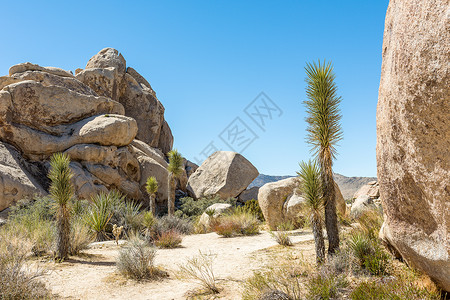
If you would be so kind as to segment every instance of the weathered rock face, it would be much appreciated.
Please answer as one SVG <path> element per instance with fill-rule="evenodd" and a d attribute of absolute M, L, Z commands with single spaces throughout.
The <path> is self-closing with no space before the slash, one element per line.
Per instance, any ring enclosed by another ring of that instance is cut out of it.
<path fill-rule="evenodd" d="M 157 99 L 156 94 L 148 82 L 135 69 L 126 66 L 126 62 L 122 55 L 116 50 L 111 48 L 105 48 L 90 59 L 86 66 L 86 70 L 78 70 L 76 78 L 90 87 L 96 94 L 110 98 L 119 102 L 125 107 L 125 115 L 134 118 L 138 125 L 138 132 L 136 138 L 144 142 L 153 147 L 159 148 L 165 153 L 169 152 L 172 148 L 173 144 L 173 137 L 170 128 L 164 118 L 164 108 L 160 101 Z"/>
<path fill-rule="evenodd" d="M 203 163 L 189 178 L 187 188 L 190 195 L 195 198 L 217 195 L 224 199 L 232 197 L 237 197 L 259 174 L 257 169 L 246 159 L 241 155 L 235 152 L 227 151 L 217 151 L 209 157 Z"/>
<path fill-rule="evenodd" d="M 380 197 L 379 189 L 379 185 L 377 181 L 372 181 L 368 183 L 360 188 L 353 196 L 354 199 L 357 199 L 358 197 L 366 195 L 367 196 L 372 199 L 376 199 Z"/>
<path fill-rule="evenodd" d="M 36 180 L 31 175 L 22 164 L 23 159 L 20 157 L 20 153 L 13 147 L 5 143 L 0 142 L 0 211 L 8 207 L 18 200 L 26 198 L 31 198 L 36 195 L 45 195 L 46 193 Z"/>
<path fill-rule="evenodd" d="M 449 62 L 450 44 L 450 37 L 448 13 L 449 3 L 444 0 L 405 1 L 391 0 L 387 11 L 383 47 L 383 60 L 377 112 L 377 169 L 380 188 L 380 195 L 385 215 L 383 230 L 384 237 L 401 255 L 411 265 L 424 271 L 446 291 L 450 291 L 450 143 L 450 66 Z"/>
<path fill-rule="evenodd" d="M 258 202 L 267 223 L 272 230 L 276 230 L 277 226 L 287 220 L 295 221 L 296 218 L 299 217 L 299 213 L 302 212 L 304 199 L 302 194 L 298 189 L 300 185 L 301 181 L 298 177 L 290 177 L 290 178 L 268 183 L 259 188 L 258 197 Z M 338 214 L 346 215 L 346 207 L 345 202 L 337 184 L 335 184 L 336 202 L 336 206 Z"/>
<path fill-rule="evenodd" d="M 170 129 L 164 118 L 164 109 L 150 85 L 142 76 L 133 69 L 126 67 L 125 59 L 114 49 L 106 48 L 90 59 L 85 70 L 78 69 L 76 77 L 70 72 L 57 68 L 40 66 L 29 63 L 20 64 L 10 68 L 8 76 L 0 77 L 0 211 L 19 199 L 32 196 L 36 193 L 44 194 L 48 186 L 47 174 L 49 166 L 48 160 L 53 153 L 64 152 L 68 154 L 71 160 L 70 166 L 74 174 L 73 181 L 77 196 L 81 198 L 87 198 L 101 191 L 116 189 L 133 199 L 146 200 L 145 184 L 148 176 L 155 176 L 160 184 L 157 199 L 161 207 L 167 199 L 167 163 L 163 153 L 170 151 L 174 142 Z M 142 137 L 144 141 L 134 139 Z M 184 189 L 187 181 L 186 175 Z"/>

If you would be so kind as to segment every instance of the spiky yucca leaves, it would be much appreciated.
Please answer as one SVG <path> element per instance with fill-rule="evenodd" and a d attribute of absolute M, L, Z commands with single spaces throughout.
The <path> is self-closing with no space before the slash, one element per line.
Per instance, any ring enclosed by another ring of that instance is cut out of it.
<path fill-rule="evenodd" d="M 317 163 L 310 160 L 307 163 L 303 162 L 300 163 L 300 172 L 296 172 L 301 179 L 300 188 L 306 201 L 305 202 L 310 214 L 310 220 L 312 227 L 315 243 L 316 259 L 318 263 L 322 263 L 325 258 L 325 247 L 322 229 L 323 196 L 322 198 L 323 193 L 322 182 L 320 176 L 320 169 Z"/>
<path fill-rule="evenodd" d="M 317 157 L 321 170 L 321 175 L 323 187 L 323 194 L 325 202 L 325 223 L 328 235 L 329 244 L 328 253 L 333 254 L 339 247 L 339 234 L 337 224 L 337 220 L 335 198 L 336 198 L 332 168 L 332 164 L 337 152 L 335 148 L 337 142 L 342 139 L 342 132 L 340 124 L 341 117 L 339 107 L 341 100 L 337 95 L 337 86 L 334 81 L 335 77 L 331 63 L 322 62 L 307 64 L 305 70 L 307 75 L 306 80 L 307 85 L 306 89 L 307 99 L 304 103 L 305 104 L 308 116 L 306 120 L 308 124 L 307 133 L 308 131 L 307 141 L 311 146 L 312 150 Z"/>
<path fill-rule="evenodd" d="M 155 202 L 156 198 L 156 194 L 158 190 L 158 183 L 155 177 L 153 176 L 151 176 L 147 178 L 146 185 L 146 190 L 149 195 L 149 210 L 154 216 L 156 212 L 156 204 Z"/>
<path fill-rule="evenodd" d="M 183 164 L 183 158 L 181 154 L 175 149 L 168 152 L 169 160 L 169 164 L 167 169 L 169 173 L 168 180 L 168 186 L 169 190 L 168 197 L 168 215 L 171 216 L 174 214 L 175 204 L 175 200 L 176 178 L 181 176 L 183 169 L 182 170 Z"/>
<path fill-rule="evenodd" d="M 69 201 L 74 197 L 74 189 L 71 182 L 71 179 L 73 175 L 69 166 L 70 160 L 66 154 L 56 153 L 51 157 L 50 164 L 51 167 L 48 176 L 51 181 L 50 189 L 49 189 L 51 197 L 53 198 L 57 206 L 56 220 L 57 222 L 57 237 L 56 241 L 57 245 L 56 254 L 56 258 L 60 260 L 67 259 L 70 249 L 70 216 Z"/>

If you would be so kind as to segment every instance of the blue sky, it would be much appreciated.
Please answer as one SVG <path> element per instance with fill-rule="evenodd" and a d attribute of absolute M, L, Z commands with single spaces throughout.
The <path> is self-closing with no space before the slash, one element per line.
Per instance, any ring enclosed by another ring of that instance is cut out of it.
<path fill-rule="evenodd" d="M 264 174 L 277 175 L 293 175 L 298 169 L 298 161 L 310 159 L 309 147 L 305 141 L 305 110 L 302 102 L 305 98 L 304 67 L 307 62 L 325 58 L 333 62 L 342 103 L 341 107 L 344 138 L 337 149 L 339 154 L 334 165 L 334 171 L 347 176 L 376 176 L 376 108 L 381 67 L 381 51 L 385 16 L 388 0 L 366 1 L 300 1 L 41 1 L 7 1 L 2 4 L 1 18 L 3 26 L 0 54 L 0 74 L 6 75 L 11 65 L 28 61 L 45 66 L 55 66 L 70 70 L 84 67 L 89 58 L 105 47 L 114 47 L 122 53 L 128 63 L 149 81 L 166 109 L 165 116 L 175 137 L 175 147 L 186 157 L 194 161 L 203 159 L 201 153 L 212 142 L 217 149 L 231 150 L 219 135 L 234 149 L 240 151 L 248 145 L 242 153 Z M 243 111 L 249 105 L 252 110 L 256 105 L 265 116 L 264 126 L 260 127 Z M 271 101 L 265 99 L 267 107 L 280 108 L 271 111 L 272 120 L 261 105 L 260 98 L 251 104 L 262 91 Z M 233 128 L 240 132 L 243 127 L 246 131 L 233 144 L 228 134 Z"/>

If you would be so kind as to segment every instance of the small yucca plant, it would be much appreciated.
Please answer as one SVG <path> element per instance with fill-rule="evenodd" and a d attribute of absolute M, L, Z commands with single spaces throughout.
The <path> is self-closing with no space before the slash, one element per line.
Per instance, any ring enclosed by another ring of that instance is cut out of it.
<path fill-rule="evenodd" d="M 60 260 L 67 259 L 70 251 L 70 214 L 69 203 L 74 195 L 74 190 L 71 182 L 72 174 L 70 167 L 69 168 L 70 160 L 66 154 L 56 153 L 51 157 L 50 164 L 51 168 L 48 176 L 51 181 L 50 189 L 49 189 L 51 197 L 53 198 L 56 204 L 57 237 L 56 242 L 56 258 Z"/>
<path fill-rule="evenodd" d="M 183 168 L 183 158 L 181 154 L 175 149 L 168 152 L 169 160 L 169 164 L 167 169 L 169 173 L 168 180 L 168 187 L 169 191 L 168 196 L 168 215 L 171 216 L 174 214 L 175 206 L 175 200 L 176 178 L 180 177 L 183 171 L 182 166 Z"/>
<path fill-rule="evenodd" d="M 309 215 L 315 241 L 316 259 L 319 264 L 325 260 L 325 247 L 322 229 L 322 223 L 323 201 L 322 184 L 319 167 L 317 163 L 310 160 L 308 163 L 302 162 L 300 164 L 300 172 L 296 172 L 301 179 L 300 190 L 303 192 L 306 206 L 309 211 Z"/>
<path fill-rule="evenodd" d="M 158 183 L 155 177 L 153 176 L 151 176 L 147 178 L 146 185 L 146 190 L 149 195 L 149 210 L 154 216 L 156 212 L 156 194 L 158 190 Z"/>

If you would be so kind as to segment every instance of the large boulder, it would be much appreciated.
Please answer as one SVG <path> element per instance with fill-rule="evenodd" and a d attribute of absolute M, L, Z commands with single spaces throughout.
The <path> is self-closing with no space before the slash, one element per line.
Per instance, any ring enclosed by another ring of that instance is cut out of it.
<path fill-rule="evenodd" d="M 232 197 L 236 197 L 259 175 L 258 171 L 248 160 L 238 153 L 229 151 L 217 151 L 207 158 L 203 163 L 189 178 L 187 188 L 190 195 L 195 198 L 200 198 L 206 196 L 211 196 L 216 195 L 223 199 Z"/>
<path fill-rule="evenodd" d="M 277 226 L 287 220 L 296 221 L 297 217 L 303 217 L 299 215 L 303 211 L 304 203 L 304 197 L 299 188 L 301 181 L 298 177 L 290 177 L 290 178 L 268 183 L 259 188 L 258 195 L 258 202 L 267 223 L 272 230 L 276 230 Z M 335 184 L 336 202 L 337 214 L 346 215 L 346 205 L 342 195 L 337 184 Z"/>
<path fill-rule="evenodd" d="M 382 66 L 377 113 L 377 172 L 380 189 L 380 196 L 385 214 L 384 237 L 410 265 L 421 270 L 427 274 L 445 290 L 450 291 L 450 157 L 450 66 L 449 62 L 450 44 L 450 35 L 448 14 L 449 8 L 448 0 L 403 1 L 391 0 L 387 11 L 383 45 Z"/>
<path fill-rule="evenodd" d="M 29 127 L 43 131 L 47 131 L 49 127 L 64 124 L 69 124 L 83 119 L 90 116 L 110 113 L 123 115 L 125 111 L 121 104 L 106 97 L 98 97 L 91 95 L 85 95 L 60 86 L 46 86 L 38 82 L 29 80 L 9 85 L 4 88 L 0 93 L 0 98 L 3 103 L 9 103 L 8 107 L 5 106 L 2 110 L 7 110 L 4 114 L 0 115 L 0 122 L 7 123 L 15 123 L 25 125 Z"/>
<path fill-rule="evenodd" d="M 101 115 L 87 118 L 67 126 L 59 126 L 54 133 L 54 135 L 39 131 L 26 126 L 14 125 L 2 126 L 0 129 L 0 139 L 18 146 L 27 157 L 36 159 L 40 157 L 44 158 L 49 156 L 53 153 L 63 151 L 77 144 L 99 144 L 105 146 L 115 145 L 116 146 L 124 146 L 130 144 L 136 135 L 137 127 L 135 120 L 131 118 L 119 115 Z"/>
<path fill-rule="evenodd" d="M 18 151 L 13 147 L 5 143 L 0 142 L 0 211 L 8 207 L 18 200 L 26 198 L 31 198 L 36 195 L 45 195 L 46 193 L 37 181 L 25 168 L 22 163 L 23 160 Z"/>
<path fill-rule="evenodd" d="M 267 183 L 260 188 L 258 194 L 258 202 L 263 214 L 266 221 L 271 230 L 276 230 L 278 226 L 286 220 L 285 215 L 283 210 L 285 202 L 288 198 L 291 195 L 297 190 L 299 186 L 301 181 L 298 177 L 293 177 L 285 179 L 274 182 Z"/>

